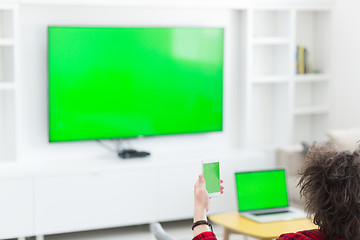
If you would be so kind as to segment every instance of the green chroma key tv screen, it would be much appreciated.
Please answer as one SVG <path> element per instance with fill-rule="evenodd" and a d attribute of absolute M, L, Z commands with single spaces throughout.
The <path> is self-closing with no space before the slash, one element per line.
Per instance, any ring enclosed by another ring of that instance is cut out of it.
<path fill-rule="evenodd" d="M 284 169 L 278 169 L 274 170 L 270 170 L 249 172 L 240 172 L 235 174 L 236 187 L 237 191 L 238 203 L 238 208 L 239 212 L 244 211 L 260 210 L 264 209 L 285 207 L 289 206 L 286 183 L 286 177 Z"/>
<path fill-rule="evenodd" d="M 49 94 L 49 141 L 54 142 L 119 138 L 222 131 L 223 103 L 223 62 L 224 28 L 144 28 L 110 27 L 68 27 L 54 26 L 48 28 Z"/>

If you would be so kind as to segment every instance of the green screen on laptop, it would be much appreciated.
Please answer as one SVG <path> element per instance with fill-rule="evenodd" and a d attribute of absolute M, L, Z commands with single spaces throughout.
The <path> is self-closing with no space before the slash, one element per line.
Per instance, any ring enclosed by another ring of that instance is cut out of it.
<path fill-rule="evenodd" d="M 240 212 L 282 207 L 286 207 L 289 205 L 287 193 L 286 182 L 285 169 L 278 169 L 276 170 L 271 170 L 248 172 L 240 172 L 235 174 L 236 187 L 237 191 L 238 205 L 238 209 Z"/>

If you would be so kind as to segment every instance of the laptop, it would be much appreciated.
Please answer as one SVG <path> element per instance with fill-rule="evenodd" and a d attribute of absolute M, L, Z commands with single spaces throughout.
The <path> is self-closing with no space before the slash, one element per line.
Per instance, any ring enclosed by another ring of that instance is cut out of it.
<path fill-rule="evenodd" d="M 235 173 L 235 177 L 238 205 L 238 210 L 240 215 L 260 223 L 280 221 L 284 221 L 302 218 L 306 218 L 307 216 L 303 210 L 292 207 L 289 206 L 288 194 L 287 190 L 285 169 L 273 169 L 271 170 L 265 170 L 245 172 L 239 172 Z"/>

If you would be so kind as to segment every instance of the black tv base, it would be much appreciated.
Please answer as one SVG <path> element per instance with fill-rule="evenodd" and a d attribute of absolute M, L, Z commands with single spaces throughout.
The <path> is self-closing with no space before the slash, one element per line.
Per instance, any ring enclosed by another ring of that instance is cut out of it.
<path fill-rule="evenodd" d="M 125 149 L 123 150 L 118 152 L 118 156 L 121 158 L 125 159 L 136 158 L 146 157 L 150 155 L 150 153 L 148 152 L 143 151 L 139 151 L 132 149 Z"/>

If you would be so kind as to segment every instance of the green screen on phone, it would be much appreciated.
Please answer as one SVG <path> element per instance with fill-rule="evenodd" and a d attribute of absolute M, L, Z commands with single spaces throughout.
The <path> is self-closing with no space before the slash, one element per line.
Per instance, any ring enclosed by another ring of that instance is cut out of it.
<path fill-rule="evenodd" d="M 286 207 L 289 205 L 288 201 L 286 184 L 285 169 L 278 169 L 276 170 L 259 171 L 251 172 L 240 172 L 235 174 L 236 185 L 238 201 L 238 207 L 239 211 L 245 211 L 258 210 L 270 208 Z"/>
<path fill-rule="evenodd" d="M 212 163 L 207 163 L 203 164 L 204 177 L 206 182 L 206 190 L 210 193 L 220 192 L 220 181 L 219 166 L 219 162 L 214 162 Z"/>

